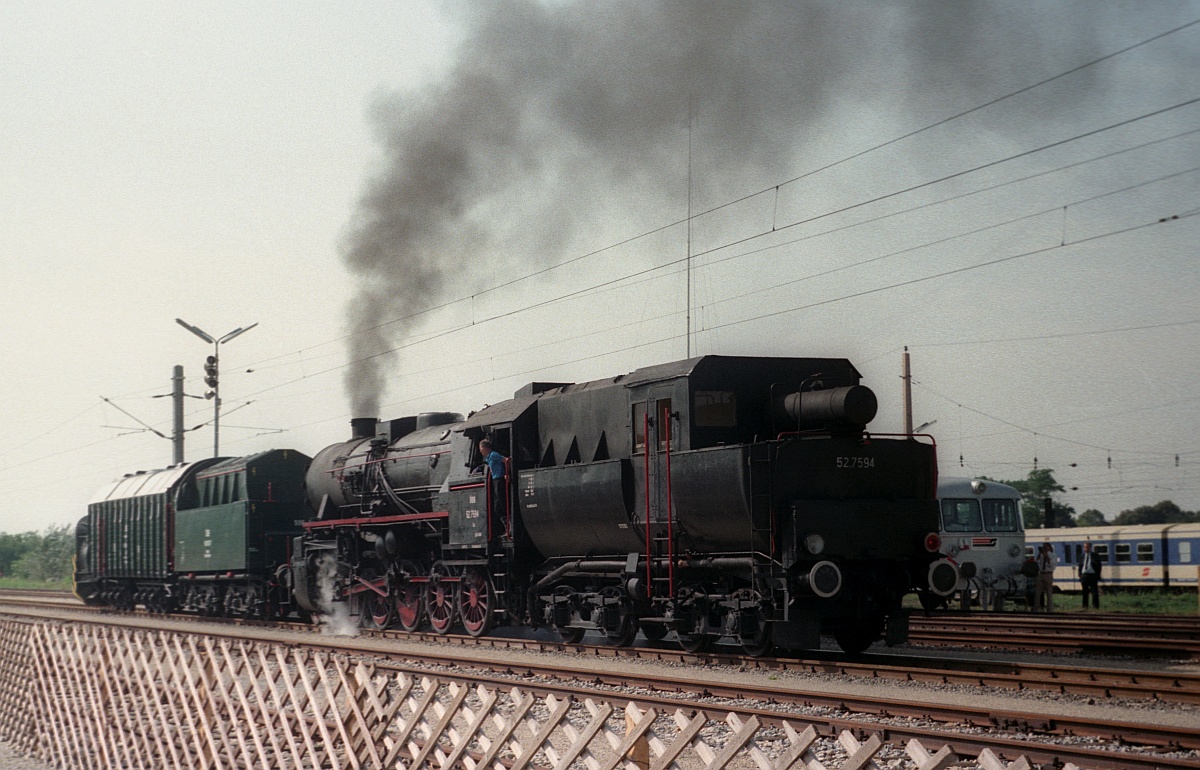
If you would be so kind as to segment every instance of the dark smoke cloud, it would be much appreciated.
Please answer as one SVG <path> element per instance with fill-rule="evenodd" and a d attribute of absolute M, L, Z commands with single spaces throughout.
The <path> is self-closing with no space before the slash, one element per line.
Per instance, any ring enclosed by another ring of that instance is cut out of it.
<path fill-rule="evenodd" d="M 460 6 L 469 27 L 447 78 L 419 94 L 390 97 L 376 106 L 374 114 L 386 158 L 381 172 L 369 181 L 343 250 L 344 262 L 360 283 L 350 311 L 351 344 L 352 367 L 345 379 L 355 415 L 376 416 L 395 348 L 408 333 L 397 324 L 378 326 L 511 274 L 566 257 L 563 250 L 589 222 L 627 217 L 657 207 L 659 225 L 684 213 L 686 201 L 688 109 L 692 99 L 706 136 L 693 158 L 695 168 L 703 168 L 709 204 L 781 180 L 795 172 L 794 158 L 830 109 L 850 114 L 854 99 L 865 98 L 901 64 L 944 81 L 960 77 L 974 89 L 991 78 L 988 68 L 963 69 L 963 49 L 988 47 L 961 30 L 995 24 L 996 18 L 980 18 L 974 3 L 921 3 L 922 14 L 897 12 L 890 4 L 789 2 L 767 3 L 612 0 L 602 3 L 511 2 Z M 905 130 L 920 123 L 897 121 Z"/>

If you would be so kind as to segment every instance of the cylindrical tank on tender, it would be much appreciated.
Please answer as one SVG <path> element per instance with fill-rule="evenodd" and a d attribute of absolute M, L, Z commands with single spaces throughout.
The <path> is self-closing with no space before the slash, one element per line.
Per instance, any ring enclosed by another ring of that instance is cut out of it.
<path fill-rule="evenodd" d="M 783 411 L 790 417 L 800 423 L 842 421 L 858 425 L 865 425 L 873 419 L 877 412 L 878 404 L 876 396 L 870 388 L 862 385 L 796 392 L 787 395 L 782 398 Z"/>

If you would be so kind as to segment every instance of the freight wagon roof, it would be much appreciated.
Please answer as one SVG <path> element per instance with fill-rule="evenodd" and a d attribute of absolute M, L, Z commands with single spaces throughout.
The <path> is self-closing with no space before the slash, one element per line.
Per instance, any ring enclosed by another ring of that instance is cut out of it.
<path fill-rule="evenodd" d="M 104 487 L 89 501 L 89 505 L 109 500 L 120 499 L 159 494 L 167 491 L 186 476 L 197 463 L 185 463 L 165 469 L 141 472 L 129 475 Z"/>
<path fill-rule="evenodd" d="M 271 449 L 250 455 L 225 459 L 204 469 L 203 473 L 197 477 L 202 478 L 240 471 L 274 455 L 282 455 L 285 451 L 307 462 L 311 459 L 302 453 L 292 450 Z"/>

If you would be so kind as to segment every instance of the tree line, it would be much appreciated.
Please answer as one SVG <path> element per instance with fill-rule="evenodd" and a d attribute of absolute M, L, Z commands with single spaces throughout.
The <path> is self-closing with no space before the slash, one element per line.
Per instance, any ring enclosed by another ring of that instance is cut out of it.
<path fill-rule="evenodd" d="M 1089 527 L 1093 526 L 1182 523 L 1200 521 L 1200 511 L 1185 511 L 1170 500 L 1122 511 L 1110 521 L 1100 510 L 1090 509 L 1077 513 L 1073 507 L 1053 499 L 1053 494 L 1067 491 L 1054 478 L 1052 469 L 1037 469 L 1031 471 L 1024 480 L 993 480 L 1016 488 L 1022 494 L 1022 511 L 1025 529 L 1041 528 L 1045 521 L 1045 500 L 1050 499 L 1054 527 Z"/>
<path fill-rule="evenodd" d="M 11 577 L 40 582 L 58 581 L 67 583 L 72 576 L 75 545 L 74 540 L 74 529 L 72 525 L 51 526 L 43 533 L 29 532 L 18 534 L 0 533 L 0 577 Z"/>

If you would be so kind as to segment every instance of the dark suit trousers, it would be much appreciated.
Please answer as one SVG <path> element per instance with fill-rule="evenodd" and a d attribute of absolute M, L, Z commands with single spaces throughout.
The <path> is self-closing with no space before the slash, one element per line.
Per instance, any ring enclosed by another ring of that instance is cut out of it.
<path fill-rule="evenodd" d="M 1086 573 L 1080 576 L 1080 580 L 1082 588 L 1082 599 L 1084 608 L 1088 608 L 1088 598 L 1090 594 L 1092 598 L 1094 608 L 1099 609 L 1099 578 L 1096 574 Z"/>

